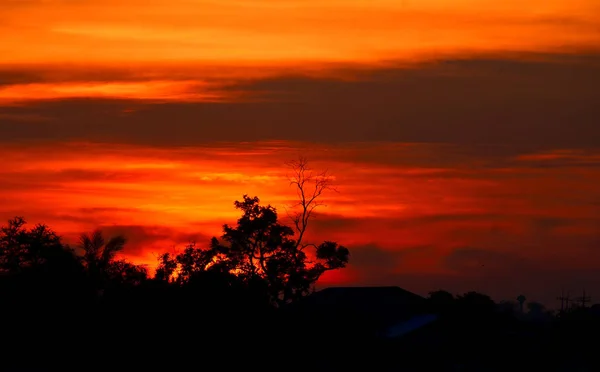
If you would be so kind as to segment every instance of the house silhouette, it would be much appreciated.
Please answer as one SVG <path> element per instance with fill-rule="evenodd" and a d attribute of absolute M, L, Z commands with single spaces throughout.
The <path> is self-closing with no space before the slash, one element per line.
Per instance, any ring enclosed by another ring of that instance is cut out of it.
<path fill-rule="evenodd" d="M 425 298 L 396 286 L 378 286 L 366 287 L 330 287 L 316 292 L 295 304 L 289 310 L 295 314 L 295 318 L 304 320 L 301 324 L 301 331 L 325 333 L 323 337 L 335 339 L 341 338 L 346 341 L 353 339 L 371 339 L 399 337 L 436 319 L 434 315 L 430 314 L 428 302 Z"/>

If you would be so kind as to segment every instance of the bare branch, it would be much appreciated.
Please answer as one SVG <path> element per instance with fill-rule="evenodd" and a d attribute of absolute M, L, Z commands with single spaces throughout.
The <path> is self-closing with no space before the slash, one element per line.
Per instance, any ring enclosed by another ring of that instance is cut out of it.
<path fill-rule="evenodd" d="M 316 249 L 317 249 L 317 245 L 313 243 L 304 243 L 300 245 L 300 248 L 303 249 L 307 247 L 312 247 Z"/>
<path fill-rule="evenodd" d="M 287 212 L 291 220 L 298 235 L 297 242 L 297 248 L 304 249 L 307 245 L 302 242 L 310 220 L 316 207 L 326 205 L 319 200 L 323 193 L 328 190 L 337 191 L 332 185 L 333 178 L 329 174 L 327 170 L 316 173 L 309 167 L 307 159 L 301 156 L 298 160 L 291 161 L 286 163 L 291 170 L 291 174 L 287 175 L 291 186 L 295 186 L 297 195 L 298 202 L 295 206 L 298 210 L 293 214 Z"/>

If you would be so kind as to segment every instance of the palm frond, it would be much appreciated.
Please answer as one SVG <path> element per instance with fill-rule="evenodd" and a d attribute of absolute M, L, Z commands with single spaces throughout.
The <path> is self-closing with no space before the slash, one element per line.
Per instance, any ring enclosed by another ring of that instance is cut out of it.
<path fill-rule="evenodd" d="M 103 235 L 101 231 L 97 229 L 93 231 L 90 238 L 96 252 L 99 252 L 101 248 L 105 243 L 105 241 Z"/>
<path fill-rule="evenodd" d="M 106 244 L 103 249 L 101 258 L 103 262 L 107 263 L 111 261 L 115 257 L 118 252 L 122 251 L 126 243 L 126 240 L 124 236 L 118 235 L 119 236 L 112 237 Z"/>

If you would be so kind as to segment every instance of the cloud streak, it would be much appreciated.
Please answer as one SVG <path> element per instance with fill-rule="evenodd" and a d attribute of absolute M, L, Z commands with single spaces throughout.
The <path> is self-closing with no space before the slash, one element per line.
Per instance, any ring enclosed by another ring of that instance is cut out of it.
<path fill-rule="evenodd" d="M 140 82 L 77 83 L 66 83 L 6 85 L 0 88 L 0 102 L 11 103 L 34 100 L 54 100 L 80 98 L 107 98 L 149 100 L 158 102 L 165 101 L 178 101 L 217 102 L 223 100 L 223 95 L 213 91 L 207 87 L 202 87 L 200 82 L 194 81 L 144 81 Z"/>
<path fill-rule="evenodd" d="M 217 141 L 252 141 L 279 140 L 336 143 L 367 141 L 446 143 L 488 146 L 490 151 L 504 151 L 511 146 L 522 151 L 513 155 L 527 155 L 525 152 L 596 147 L 599 134 L 596 119 L 600 114 L 595 90 L 600 82 L 600 59 L 599 55 L 549 54 L 516 54 L 511 57 L 493 56 L 435 61 L 423 64 L 391 64 L 375 68 L 341 66 L 325 71 L 307 70 L 256 69 L 247 77 L 221 71 L 218 76 L 204 79 L 201 72 L 183 69 L 169 80 L 169 70 L 129 71 L 124 69 L 74 70 L 72 74 L 65 70 L 24 68 L 4 71 L 3 76 L 14 76 L 9 83 L 0 86 L 0 90 L 25 89 L 20 94 L 21 101 L 0 107 L 1 142 L 47 139 L 62 141 L 81 141 L 132 143 L 159 146 L 190 146 Z M 41 99 L 55 96 L 56 92 L 49 89 L 30 94 L 25 92 L 38 84 L 45 86 L 105 87 L 97 91 L 67 90 L 63 98 Z M 174 82 L 167 87 L 181 87 L 180 91 L 161 91 L 150 82 L 163 79 Z M 135 87 L 132 91 L 109 90 L 111 78 L 121 82 L 116 86 Z M 103 97 L 84 97 L 91 92 L 107 94 Z M 207 95 L 215 98 L 216 102 L 206 102 Z M 188 83 L 195 80 L 207 82 L 197 85 Z M 10 94 L 5 94 L 5 103 L 10 100 Z"/>
<path fill-rule="evenodd" d="M 264 1 L 160 0 L 28 0 L 0 2 L 0 36 L 0 72 L 0 219 L 22 214 L 33 222 L 47 222 L 72 241 L 80 233 L 100 226 L 110 234 L 123 232 L 131 237 L 126 256 L 141 263 L 155 264 L 153 253 L 220 233 L 221 224 L 238 218 L 232 202 L 246 192 L 282 209 L 295 195 L 286 182 L 283 162 L 304 153 L 319 168 L 330 168 L 342 193 L 329 196 L 312 225 L 311 239 L 334 239 L 351 247 L 357 260 L 346 270 L 326 275 L 321 283 L 399 284 L 420 292 L 447 284 L 452 288 L 477 289 L 489 282 L 495 294 L 511 295 L 523 281 L 543 292 L 544 283 L 580 283 L 578 269 L 586 279 L 598 267 L 600 134 L 597 90 L 600 85 L 600 6 L 596 0 L 475 1 L 309 0 Z M 529 268 L 511 280 L 505 279 L 513 267 Z M 472 262 L 494 262 L 486 271 Z"/>
<path fill-rule="evenodd" d="M 480 275 L 493 275 L 489 270 L 481 273 L 478 266 L 468 270 L 463 268 L 479 260 L 497 276 L 510 270 L 511 256 L 545 270 L 538 275 L 548 275 L 561 268 L 589 270 L 600 268 L 600 257 L 597 253 L 600 216 L 597 206 L 600 196 L 596 187 L 600 179 L 593 160 L 598 157 L 598 150 L 563 150 L 516 154 L 512 151 L 490 151 L 486 147 L 427 144 L 385 143 L 378 144 L 360 143 L 333 146 L 281 141 L 244 144 L 222 143 L 191 147 L 162 147 L 85 143 L 14 144 L 1 149 L 5 166 L 0 173 L 0 218 L 23 215 L 33 222 L 46 222 L 72 240 L 80 233 L 100 226 L 112 233 L 131 235 L 131 245 L 126 256 L 153 266 L 156 252 L 171 250 L 195 239 L 202 245 L 213 235 L 219 235 L 222 223 L 233 223 L 238 216 L 231 203 L 246 193 L 258 196 L 277 207 L 285 220 L 284 208 L 293 202 L 294 192 L 288 186 L 284 161 L 303 153 L 311 159 L 315 168 L 329 168 L 335 175 L 340 193 L 328 195 L 325 200 L 327 207 L 321 208 L 313 221 L 308 238 L 316 240 L 329 239 L 336 240 L 352 248 L 356 259 L 347 272 L 327 275 L 322 283 L 382 283 L 407 274 L 474 278 Z M 579 163 L 564 163 L 559 156 L 548 155 L 578 154 Z M 523 158 L 557 163 L 552 167 L 542 167 Z"/>

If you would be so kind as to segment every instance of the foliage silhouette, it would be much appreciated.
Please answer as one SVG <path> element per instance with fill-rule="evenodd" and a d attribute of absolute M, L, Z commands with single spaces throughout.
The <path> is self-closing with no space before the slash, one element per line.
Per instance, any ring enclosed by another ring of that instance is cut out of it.
<path fill-rule="evenodd" d="M 223 225 L 223 235 L 219 239 L 213 237 L 208 248 L 200 248 L 193 244 L 189 245 L 183 252 L 174 256 L 167 253 L 160 255 L 156 275 L 157 279 L 181 284 L 190 281 L 195 274 L 205 272 L 217 272 L 234 274 L 251 288 L 259 288 L 267 292 L 271 302 L 279 306 L 295 301 L 309 294 L 320 277 L 327 271 L 345 267 L 349 258 L 349 250 L 333 241 L 326 241 L 318 245 L 305 242 L 307 228 L 314 210 L 323 203 L 318 199 L 327 189 L 333 189 L 326 173 L 315 174 L 311 172 L 305 159 L 301 158 L 297 161 L 289 163 L 294 175 L 290 176 L 290 184 L 297 188 L 298 200 L 294 213 L 288 211 L 294 227 L 280 223 L 276 209 L 270 205 L 262 206 L 258 197 L 251 197 L 244 195 L 242 200 L 234 202 L 235 208 L 241 211 L 242 215 L 237 222 L 237 226 Z"/>
<path fill-rule="evenodd" d="M 444 290 L 429 291 L 429 295 L 428 299 L 431 306 L 435 309 L 442 313 L 446 313 L 453 309 L 456 300 L 453 294 Z"/>
<path fill-rule="evenodd" d="M 235 225 L 223 225 L 223 235 L 211 239 L 205 247 L 191 243 L 179 254 L 160 254 L 158 267 L 152 278 L 143 267 L 118 257 L 126 247 L 125 236 L 105 237 L 100 229 L 81 235 L 78 246 L 73 250 L 49 227 L 39 224 L 29 228 L 23 218 L 16 217 L 0 228 L 0 370 L 61 370 L 156 369 L 160 364 L 170 369 L 189 368 L 202 369 L 214 362 L 224 369 L 247 369 L 258 363 L 262 370 L 348 370 L 362 365 L 375 371 L 398 370 L 398 360 L 406 371 L 447 370 L 503 370 L 516 366 L 559 371 L 593 366 L 596 347 L 587 341 L 600 331 L 599 307 L 573 307 L 555 316 L 537 302 L 527 302 L 528 313 L 522 314 L 514 301 L 496 303 L 487 295 L 473 291 L 458 295 L 442 290 L 432 291 L 426 299 L 397 287 L 353 287 L 331 288 L 312 294 L 316 282 L 327 271 L 346 267 L 350 251 L 334 242 L 311 243 L 306 232 L 324 191 L 333 189 L 326 173 L 312 174 L 303 158 L 291 164 L 290 185 L 298 190 L 298 203 L 287 210 L 291 224 L 282 223 L 275 207 L 261 204 L 259 198 L 245 195 L 233 204 L 241 215 Z M 415 318 L 433 315 L 436 320 L 399 337 L 386 339 L 388 327 L 411 323 Z M 550 354 L 561 357 L 556 361 L 546 357 Z"/>
<path fill-rule="evenodd" d="M 35 269 L 43 265 L 51 266 L 60 265 L 68 261 L 72 261 L 74 258 L 72 251 L 64 247 L 59 236 L 45 225 L 39 224 L 30 229 L 25 229 L 26 221 L 21 217 L 16 217 L 9 220 L 7 226 L 0 227 L 0 273 L 13 274 L 17 273 L 30 269 Z"/>
<path fill-rule="evenodd" d="M 320 276 L 326 271 L 345 267 L 349 254 L 348 249 L 334 242 L 326 241 L 316 247 L 312 258 L 304 251 L 309 245 L 303 246 L 293 239 L 294 231 L 291 227 L 279 223 L 277 211 L 271 205 L 261 206 L 258 198 L 244 195 L 243 200 L 235 202 L 235 207 L 243 212 L 235 227 L 224 225 L 222 239 L 213 238 L 209 247 L 205 249 L 198 248 L 193 244 L 174 257 L 168 254 L 161 255 L 157 271 L 157 278 L 180 283 L 188 282 L 196 273 L 209 272 L 232 273 L 249 285 L 263 288 L 267 291 L 272 302 L 279 306 L 301 298 L 309 293 Z"/>
<path fill-rule="evenodd" d="M 96 284 L 98 290 L 104 290 L 112 284 L 131 285 L 136 285 L 147 279 L 147 271 L 144 267 L 133 264 L 123 259 L 117 260 L 116 255 L 123 250 L 126 243 L 125 237 L 121 236 L 115 236 L 105 241 L 103 234 L 99 229 L 92 232 L 81 234 L 79 247 L 83 252 L 81 258 L 82 262 L 89 276 Z"/>

